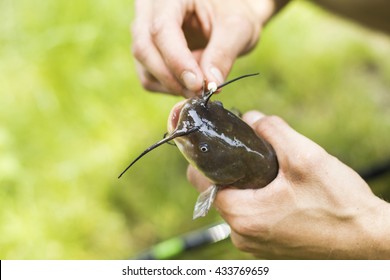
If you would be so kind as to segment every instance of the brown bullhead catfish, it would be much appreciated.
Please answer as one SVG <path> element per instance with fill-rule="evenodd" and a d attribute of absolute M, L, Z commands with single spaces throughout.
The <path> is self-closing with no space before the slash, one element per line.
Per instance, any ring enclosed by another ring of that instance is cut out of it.
<path fill-rule="evenodd" d="M 186 159 L 210 180 L 213 185 L 200 194 L 196 203 L 193 216 L 194 219 L 206 215 L 214 200 L 218 189 L 229 186 L 245 189 L 250 188 L 254 189 L 265 187 L 276 177 L 278 170 L 278 164 L 275 152 L 271 145 L 255 133 L 251 127 L 230 111 L 225 109 L 220 101 L 211 101 L 210 97 L 220 88 L 239 79 L 257 74 L 251 74 L 238 77 L 219 86 L 209 86 L 209 91 L 203 90 L 201 97 L 194 97 L 176 104 L 171 111 L 168 121 L 168 135 L 164 138 L 147 149 L 140 155 L 121 173 L 120 177 L 138 160 L 148 152 L 168 141 L 173 140 Z"/>

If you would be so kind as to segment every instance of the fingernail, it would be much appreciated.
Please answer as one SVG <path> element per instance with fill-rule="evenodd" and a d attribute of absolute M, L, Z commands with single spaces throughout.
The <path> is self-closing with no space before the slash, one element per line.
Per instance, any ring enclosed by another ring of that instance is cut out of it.
<path fill-rule="evenodd" d="M 184 71 L 181 76 L 182 79 L 187 89 L 191 90 L 195 90 L 196 84 L 196 76 L 193 72 L 189 71 Z"/>
<path fill-rule="evenodd" d="M 265 116 L 264 114 L 257 111 L 250 111 L 246 113 L 243 116 L 244 121 L 248 123 L 250 125 L 254 124 L 256 122 Z"/>
<path fill-rule="evenodd" d="M 215 83 L 216 81 L 219 85 L 220 84 L 224 82 L 224 80 L 223 76 L 220 70 L 215 67 L 211 67 L 210 70 L 210 71 L 214 77 L 215 79 Z"/>

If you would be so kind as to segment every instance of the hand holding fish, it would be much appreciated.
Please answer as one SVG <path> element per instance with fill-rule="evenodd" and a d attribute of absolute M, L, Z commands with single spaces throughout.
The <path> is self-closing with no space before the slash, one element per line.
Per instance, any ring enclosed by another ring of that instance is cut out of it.
<path fill-rule="evenodd" d="M 250 189 L 224 188 L 218 192 L 214 204 L 221 215 L 232 228 L 232 241 L 239 249 L 250 252 L 261 258 L 282 259 L 290 258 L 313 259 L 365 259 L 390 258 L 390 205 L 373 194 L 368 186 L 358 174 L 313 142 L 295 131 L 279 118 L 264 116 L 260 113 L 254 111 L 244 115 L 244 119 L 255 131 L 260 136 L 274 147 L 279 163 L 279 171 L 276 179 L 264 188 Z M 188 167 L 188 179 L 202 192 L 210 186 L 210 182 L 192 167 Z"/>

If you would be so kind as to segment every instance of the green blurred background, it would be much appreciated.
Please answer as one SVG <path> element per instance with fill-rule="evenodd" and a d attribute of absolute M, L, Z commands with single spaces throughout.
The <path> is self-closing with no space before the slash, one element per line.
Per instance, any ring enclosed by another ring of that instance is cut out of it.
<path fill-rule="evenodd" d="M 191 216 L 197 193 L 185 179 L 186 163 L 175 147 L 165 145 L 144 158 L 119 181 L 117 176 L 127 164 L 149 145 L 162 138 L 166 128 L 166 120 L 171 107 L 182 98 L 146 92 L 139 84 L 129 48 L 132 39 L 128 31 L 133 15 L 133 3 L 129 1 L 84 0 L 77 3 L 63 0 L 52 1 L 0 0 L 0 175 L 0 259 L 122 259 L 130 257 L 158 242 L 220 220 L 214 209 L 205 219 L 192 221 Z M 357 171 L 390 157 L 390 39 L 329 14 L 310 4 L 299 1 L 287 7 L 266 29 L 256 50 L 237 62 L 229 78 L 258 71 L 262 75 L 229 85 L 218 97 L 228 108 L 235 107 L 243 111 L 255 109 L 284 117 L 295 129 L 314 140 Z M 252 257 L 235 249 L 228 241 L 178 256 L 185 259 L 239 259 Z M 385 198 L 390 197 L 390 176 L 370 183 L 375 192 Z"/>

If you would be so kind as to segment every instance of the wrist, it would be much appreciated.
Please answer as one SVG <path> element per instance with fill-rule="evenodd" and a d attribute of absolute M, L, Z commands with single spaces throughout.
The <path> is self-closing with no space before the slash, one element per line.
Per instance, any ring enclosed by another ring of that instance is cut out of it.
<path fill-rule="evenodd" d="M 285 6 L 291 1 L 289 0 L 248 0 L 250 1 L 252 5 L 251 5 L 260 20 L 259 24 L 262 26 L 267 22 Z"/>
<path fill-rule="evenodd" d="M 371 238 L 371 245 L 369 248 L 370 256 L 369 254 L 368 258 L 373 259 L 390 259 L 390 204 L 376 197 L 377 201 L 377 206 L 373 209 L 371 217 L 366 219 L 366 230 L 370 233 L 369 235 Z"/>
<path fill-rule="evenodd" d="M 260 33 L 269 20 L 276 14 L 277 14 L 279 10 L 283 8 L 290 0 L 246 0 L 245 2 L 248 16 L 245 19 L 250 25 L 252 29 L 252 36 L 251 41 L 249 45 L 251 49 L 257 42 L 259 38 Z"/>
<path fill-rule="evenodd" d="M 347 235 L 342 238 L 342 242 L 340 244 L 342 249 L 339 256 L 342 259 L 390 259 L 390 204 L 373 195 L 373 199 L 369 198 L 365 201 L 365 205 L 361 205 L 357 207 L 357 212 L 355 217 L 350 225 L 349 230 L 346 231 Z M 335 258 L 338 258 L 336 254 Z"/>
<path fill-rule="evenodd" d="M 373 195 L 365 198 L 364 204 L 358 205 L 349 210 L 338 218 L 338 222 L 332 225 L 333 229 L 333 237 L 328 242 L 328 246 L 330 250 L 327 257 L 331 259 L 390 259 L 390 204 Z"/>

